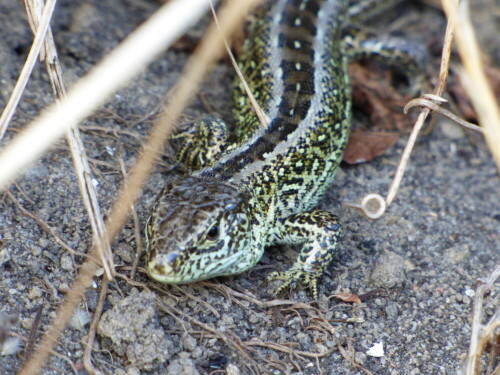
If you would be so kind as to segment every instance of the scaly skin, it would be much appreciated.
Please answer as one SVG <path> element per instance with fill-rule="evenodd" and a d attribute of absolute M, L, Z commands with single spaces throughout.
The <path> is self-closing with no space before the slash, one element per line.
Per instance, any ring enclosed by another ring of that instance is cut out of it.
<path fill-rule="evenodd" d="M 341 230 L 339 219 L 330 212 L 314 209 L 333 179 L 347 143 L 351 120 L 350 86 L 347 71 L 348 59 L 363 55 L 351 35 L 343 31 L 348 2 L 341 0 L 278 0 L 271 3 L 264 16 L 254 23 L 251 35 L 245 43 L 240 61 L 242 70 L 257 100 L 271 121 L 267 129 L 260 126 L 247 98 L 239 86 L 236 91 L 236 131 L 239 141 L 227 145 L 225 124 L 215 119 L 197 123 L 191 128 L 179 131 L 174 137 L 179 161 L 186 165 L 191 173 L 183 175 L 171 173 L 163 190 L 156 200 L 147 224 L 147 265 L 150 276 L 159 281 L 169 283 L 188 283 L 218 276 L 238 274 L 256 265 L 267 247 L 274 244 L 301 244 L 299 256 L 289 271 L 272 275 L 284 281 L 278 291 L 292 284 L 303 283 L 317 296 L 317 281 L 328 266 L 337 247 Z M 373 54 L 373 44 L 367 43 L 367 54 Z"/>

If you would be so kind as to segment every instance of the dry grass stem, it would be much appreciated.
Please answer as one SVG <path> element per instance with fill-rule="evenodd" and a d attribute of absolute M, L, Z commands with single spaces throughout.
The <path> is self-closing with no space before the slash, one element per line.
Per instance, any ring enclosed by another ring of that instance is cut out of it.
<path fill-rule="evenodd" d="M 44 335 L 35 353 L 25 365 L 21 369 L 19 375 L 30 375 L 35 374 L 42 369 L 43 364 L 48 356 L 51 352 L 52 347 L 59 337 L 63 329 L 71 319 L 74 310 L 83 296 L 86 289 L 91 283 L 99 264 L 90 256 L 81 266 L 78 274 L 72 286 L 62 303 L 57 310 L 57 314 L 52 323 Z M 95 257 L 96 252 L 94 248 L 88 253 Z"/>
<path fill-rule="evenodd" d="M 24 209 L 7 189 L 15 177 L 66 132 L 86 209 L 89 213 L 94 237 L 94 242 L 72 286 L 58 310 L 56 317 L 44 336 L 37 352 L 23 366 L 19 374 L 33 374 L 40 371 L 48 355 L 52 354 L 65 358 L 77 374 L 75 366 L 66 358 L 52 351 L 52 347 L 59 337 L 100 266 L 97 255 L 103 248 L 101 259 L 108 277 L 114 275 L 110 242 L 116 235 L 132 209 L 138 253 L 141 252 L 140 224 L 134 209 L 134 202 L 180 115 L 220 54 L 223 44 L 229 49 L 225 38 L 240 24 L 244 16 L 259 0 L 242 0 L 230 2 L 221 12 L 221 24 L 216 20 L 184 69 L 182 76 L 168 100 L 164 116 L 156 122 L 134 167 L 127 173 L 121 159 L 120 165 L 124 183 L 106 224 L 102 221 L 88 162 L 76 125 L 129 80 L 169 43 L 175 41 L 205 9 L 206 0 L 172 0 L 148 21 L 75 86 L 59 105 L 52 106 L 33 122 L 0 153 L 0 190 L 4 189 L 9 197 L 24 213 L 33 218 L 67 250 L 76 253 L 60 239 L 48 225 Z M 301 371 L 294 359 L 314 358 L 320 371 L 318 359 L 334 353 L 337 347 L 322 353 L 298 351 L 289 346 L 257 340 L 243 342 L 231 332 L 221 332 L 158 299 L 158 304 L 163 311 L 171 316 L 188 332 L 186 325 L 194 324 L 202 329 L 201 335 L 211 335 L 221 340 L 243 358 L 243 362 L 251 374 L 270 373 L 268 369 L 249 355 L 258 351 L 252 346 L 258 346 L 289 354 L 290 360 L 282 364 L 262 357 L 268 365 L 282 371 L 291 364 Z M 26 64 L 30 73 L 35 62 L 30 62 L 32 51 L 35 59 L 38 53 L 45 58 L 54 93 L 63 99 L 65 91 L 60 68 L 48 23 L 50 19 L 49 5 L 54 6 L 55 0 L 47 0 L 42 17 L 34 16 L 40 14 L 40 0 L 26 0 L 30 23 L 37 32 L 34 43 Z M 298 309 L 304 309 L 308 317 L 319 325 L 309 325 L 303 330 L 317 330 L 326 335 L 334 333 L 334 328 L 317 309 L 308 304 L 287 300 L 261 301 L 249 294 L 240 293 L 226 286 L 206 282 L 242 307 L 247 308 L 239 299 L 249 302 L 261 308 L 289 307 L 280 311 L 289 311 L 297 315 L 304 327 L 304 319 Z M 365 196 L 361 205 L 355 206 L 374 218 L 381 217 L 396 195 L 417 136 L 432 106 L 424 101 L 428 107 L 422 111 L 415 125 L 386 199 L 375 193 Z M 477 339 L 468 356 L 476 364 L 490 337 L 499 324 L 497 314 L 485 325 L 480 325 L 484 296 L 500 276 L 499 266 L 490 277 L 478 288 L 473 329 Z M 84 366 L 90 374 L 101 374 L 92 363 L 91 354 L 93 342 L 107 292 L 108 283 L 103 278 L 100 296 L 88 334 L 88 341 L 84 356 Z M 14 112 L 28 78 L 24 68 L 11 99 L 16 104 L 8 104 L 0 120 L 0 140 L 3 135 Z M 451 46 L 452 24 L 450 20 L 447 29 L 439 80 L 434 95 L 439 98 L 446 84 Z M 173 286 L 189 298 L 209 309 L 216 318 L 220 314 L 209 304 L 180 288 Z M 356 363 L 353 356 L 339 345 L 338 350 L 353 366 L 367 374 L 372 374 Z M 267 126 L 269 118 L 255 109 L 262 123 Z M 118 273 L 117 277 L 122 278 L 133 285 L 146 287 Z M 375 215 L 366 208 L 375 203 L 379 206 Z M 109 132 L 113 130 L 90 126 L 85 129 Z M 121 130 L 116 131 L 142 140 L 137 134 Z M 131 269 L 132 279 L 137 266 L 138 255 Z M 481 118 L 485 121 L 491 121 L 492 117 L 486 112 Z M 465 82 L 475 75 L 463 73 Z M 500 136 L 497 145 L 500 167 Z M 250 90 L 241 76 L 247 94 Z M 45 35 L 45 49 L 40 50 Z M 172 300 L 185 298 L 171 295 Z M 495 137 L 493 130 L 487 137 Z M 172 25 L 167 31 L 164 25 Z M 473 87 L 473 83 L 467 82 L 468 86 Z"/>
<path fill-rule="evenodd" d="M 218 319 L 222 318 L 215 308 L 207 302 L 195 296 L 187 291 L 186 288 L 182 288 L 177 285 L 173 284 L 172 283 L 172 287 L 188 297 L 189 298 L 195 301 L 204 306 Z"/>
<path fill-rule="evenodd" d="M 130 178 L 127 184 L 120 189 L 120 198 L 113 208 L 106 227 L 110 239 L 114 238 L 126 219 L 129 210 L 151 170 L 155 158 L 159 155 L 164 141 L 172 130 L 173 126 L 222 50 L 222 44 L 220 34 L 216 27 L 212 25 L 207 34 L 191 57 L 185 68 L 172 97 L 165 110 L 165 116 L 154 125 L 143 152 L 129 174 Z M 72 313 L 92 279 L 98 265 L 91 257 L 96 251 L 95 245 L 89 252 L 90 256 L 82 265 L 73 286 L 60 306 L 56 317 L 44 336 L 39 350 L 25 368 L 21 369 L 21 375 L 33 374 L 40 369 L 54 343 L 71 317 Z M 116 58 L 132 60 L 130 56 L 123 56 L 123 48 L 146 46 L 153 56 L 163 44 L 158 41 L 172 40 L 164 35 L 177 35 L 178 29 L 175 34 L 169 34 L 163 26 L 173 17 L 178 20 L 183 17 L 166 12 L 165 9 L 182 13 L 188 9 L 192 19 L 193 9 L 186 6 L 185 1 L 172 1 L 162 8 L 118 47 L 101 63 L 109 70 L 108 60 Z M 229 4 L 220 11 L 221 29 L 223 35 L 229 35 L 242 20 L 252 6 L 258 2 L 247 0 Z M 52 111 L 32 128 L 27 138 L 37 135 L 39 130 L 47 120 L 56 121 L 61 114 L 56 111 Z M 0 157 L 0 165 L 5 164 L 1 161 L 13 152 L 27 140 L 23 138 L 22 140 L 11 144 Z M 83 82 L 83 89 L 74 89 L 78 94 L 68 95 L 65 103 L 70 103 L 88 90 L 87 83 Z M 16 169 L 0 176 L 0 187 L 13 176 Z M 126 74 L 120 71 L 123 66 L 120 60 L 120 66 L 107 73 L 116 78 L 115 74 Z M 88 74 L 94 79 L 102 74 L 103 68 Z M 141 55 L 140 51 L 134 50 L 133 56 Z M 138 71 L 137 67 L 131 68 L 134 73 Z M 86 114 L 86 111 L 79 111 L 80 115 Z M 80 116 L 75 116 L 74 121 L 78 121 Z M 137 34 L 146 40 L 139 40 Z M 37 152 L 44 151 L 42 146 Z M 156 47 L 151 52 L 151 45 Z M 60 130 L 65 130 L 63 125 Z M 150 39 L 155 39 L 156 43 Z M 140 48 L 145 53 L 144 48 Z"/>
<path fill-rule="evenodd" d="M 262 347 L 288 354 L 290 357 L 287 362 L 281 363 L 274 359 L 272 361 L 266 358 L 260 358 L 269 366 L 284 371 L 286 367 L 292 363 L 294 367 L 300 370 L 300 365 L 294 361 L 294 358 L 304 361 L 308 358 L 313 358 L 317 361 L 318 370 L 321 374 L 321 369 L 317 360 L 320 358 L 326 357 L 336 350 L 335 348 L 322 353 L 307 352 L 294 349 L 292 345 L 299 345 L 296 343 L 290 343 L 287 345 L 259 340 L 254 340 L 242 342 L 229 331 L 221 332 L 197 320 L 188 314 L 175 308 L 171 305 L 167 305 L 162 299 L 158 299 L 158 304 L 162 310 L 177 320 L 181 318 L 185 319 L 201 328 L 210 334 L 189 330 L 189 334 L 199 334 L 206 338 L 212 335 L 249 358 L 248 353 L 251 347 L 256 346 Z M 240 298 L 262 308 L 274 308 L 284 305 L 293 304 L 290 308 L 280 310 L 282 314 L 293 313 L 302 320 L 302 316 L 297 309 L 303 309 L 311 320 L 319 324 L 319 326 L 310 326 L 303 329 L 306 330 L 313 329 L 321 331 L 324 335 L 332 334 L 335 330 L 330 324 L 322 315 L 319 310 L 306 303 L 299 303 L 292 301 L 278 300 L 276 304 L 264 302 L 235 291 L 224 285 L 206 282 L 203 282 L 203 286 L 218 290 L 224 297 L 229 298 L 236 303 L 236 297 Z M 188 298 L 206 306 L 206 304 L 191 294 L 185 292 L 182 288 L 175 286 L 175 288 L 185 294 Z M 255 354 L 260 355 L 259 353 L 251 350 Z M 259 370 L 264 371 L 265 367 Z M 240 304 L 244 309 L 246 307 Z M 303 320 L 301 325 L 304 326 Z"/>
<path fill-rule="evenodd" d="M 263 306 L 262 301 L 257 300 L 251 297 L 249 299 L 244 293 L 239 293 L 228 287 L 222 284 L 213 283 L 205 281 L 199 284 L 205 288 L 213 289 L 235 304 L 248 311 L 252 311 L 252 309 L 245 305 L 241 300 L 245 300 L 252 303 L 256 304 L 259 306 Z M 265 318 L 264 319 L 266 322 L 271 323 L 269 319 Z"/>
<path fill-rule="evenodd" d="M 50 350 L 50 354 L 55 356 L 56 357 L 61 359 L 68 363 L 72 370 L 75 375 L 79 375 L 79 371 L 76 369 L 75 365 L 71 359 L 53 350 Z M 12 336 L 13 336 L 25 342 L 29 341 L 25 338 L 25 337 L 14 332 L 12 332 Z M 60 369 L 57 370 L 61 371 Z"/>
<path fill-rule="evenodd" d="M 247 82 L 236 61 L 229 45 L 225 37 L 223 40 L 226 51 L 230 59 L 232 65 L 239 79 L 242 84 L 246 94 L 247 95 L 258 118 L 263 128 L 269 126 L 271 120 L 269 118 L 261 108 L 254 96 Z M 210 6 L 216 26 L 220 29 L 217 16 L 215 10 L 211 1 L 210 2 Z"/>
<path fill-rule="evenodd" d="M 268 308 L 280 306 L 286 306 L 291 305 L 295 308 L 314 309 L 310 304 L 305 303 L 297 302 L 293 300 L 275 299 L 268 301 L 262 301 L 257 299 L 248 292 L 244 293 L 238 292 L 227 286 L 222 284 L 205 281 L 201 281 L 200 284 L 217 290 L 226 295 L 231 295 L 238 298 L 245 300 L 259 307 L 264 308 Z"/>
<path fill-rule="evenodd" d="M 65 99 L 60 101 L 60 105 L 53 105 L 43 112 L 39 118 L 27 126 L 26 130 L 13 139 L 0 155 L 0 190 L 4 190 L 18 174 L 36 159 L 70 128 L 90 114 L 112 94 L 140 72 L 155 56 L 172 43 L 202 15 L 206 8 L 206 0 L 173 0 L 161 8 L 147 21 L 116 48 L 99 64 L 77 83 L 72 87 Z"/>
<path fill-rule="evenodd" d="M 90 223 L 92 230 L 94 242 L 99 250 L 99 255 L 108 280 L 112 280 L 114 273 L 114 265 L 109 241 L 105 230 L 105 226 L 98 201 L 92 175 L 78 128 L 74 127 L 67 131 L 66 136 L 69 147 L 72 157 L 78 182 L 84 205 L 88 214 Z M 55 45 L 50 27 L 49 26 L 44 41 L 44 52 L 41 58 L 45 60 L 47 70 L 53 91 L 57 100 L 63 99 L 66 95 L 66 91 L 62 75 L 62 71 L 57 54 Z M 26 7 L 29 21 L 35 35 L 39 24 L 42 22 L 37 13 L 33 10 L 42 6 L 41 0 L 27 0 Z"/>
<path fill-rule="evenodd" d="M 464 67 L 460 72 L 460 77 L 477 113 L 487 143 L 500 170 L 500 111 L 492 90 L 487 79 L 481 59 L 482 54 L 470 19 L 468 1 L 463 1 L 458 4 L 450 0 L 443 0 L 442 4 L 448 18 L 452 24 L 456 35 L 457 47 Z M 499 323 L 500 306 L 496 306 L 497 310 L 492 319 L 486 326 L 482 326 L 481 321 L 484 313 L 483 308 L 483 303 L 486 293 L 490 291 L 500 277 L 500 266 L 499 264 L 488 278 L 480 281 L 480 284 L 476 291 L 471 334 L 471 339 L 465 372 L 468 375 L 478 374 L 480 370 L 480 358 L 486 347 L 486 343 L 491 340 L 494 329 Z M 496 350 L 493 344 L 492 354 Z"/>
<path fill-rule="evenodd" d="M 12 94 L 0 118 L 0 139 L 2 139 L 16 109 L 25 87 L 28 81 L 42 47 L 49 25 L 50 20 L 55 6 L 56 0 L 47 0 L 47 2 L 42 13 L 36 34 L 31 48 L 18 80 L 15 86 Z M 0 162 L 0 166 L 3 166 L 5 163 Z M 0 190 L 2 185 L 0 182 Z M 2 188 L 6 188 L 5 184 Z"/>
<path fill-rule="evenodd" d="M 124 129 L 122 129 L 115 127 L 110 128 L 96 125 L 91 125 L 87 124 L 80 127 L 80 131 L 84 132 L 101 132 L 106 134 L 110 133 L 117 137 L 119 135 L 125 135 L 131 137 L 139 142 L 143 142 L 143 137 L 139 134 L 135 132 Z"/>
<path fill-rule="evenodd" d="M 486 76 L 481 58 L 482 54 L 470 19 L 469 10 L 469 2 L 465 0 L 458 3 L 451 0 L 442 0 L 443 7 L 449 20 L 453 25 L 456 36 L 457 46 L 464 68 L 460 71 L 460 77 L 477 113 L 479 122 L 483 128 L 486 141 L 496 161 L 497 165 L 500 171 L 500 111 L 493 92 Z"/>
<path fill-rule="evenodd" d="M 281 314 L 293 313 L 300 320 L 303 331 L 312 330 L 320 331 L 324 335 L 330 335 L 334 333 L 335 329 L 326 318 L 322 315 L 320 310 L 306 303 L 284 300 L 277 300 L 266 302 L 261 301 L 246 294 L 237 292 L 225 285 L 203 281 L 201 284 L 205 287 L 211 288 L 216 290 L 224 296 L 245 309 L 250 309 L 237 299 L 241 299 L 261 308 L 275 308 L 277 307 L 291 305 L 289 308 L 280 309 Z M 329 355 L 337 349 L 332 349 L 324 353 L 316 353 L 300 351 L 293 349 L 290 345 L 286 345 L 258 340 L 253 340 L 240 343 L 243 348 L 255 346 L 264 347 L 291 355 L 289 359 L 297 369 L 301 369 L 298 363 L 293 362 L 293 358 L 295 357 L 303 361 L 307 358 L 313 358 L 317 361 L 321 358 Z M 310 320 L 317 324 L 305 327 L 305 323 L 299 309 L 305 311 Z M 269 360 L 263 359 L 269 366 L 277 368 L 284 372 L 282 367 L 275 361 L 270 362 Z M 318 370 L 321 374 L 321 368 L 317 362 Z M 191 294 L 186 294 L 189 298 L 194 299 Z M 202 303 L 199 299 L 195 299 L 198 303 Z M 182 290 L 182 288 L 176 287 L 177 289 Z"/>

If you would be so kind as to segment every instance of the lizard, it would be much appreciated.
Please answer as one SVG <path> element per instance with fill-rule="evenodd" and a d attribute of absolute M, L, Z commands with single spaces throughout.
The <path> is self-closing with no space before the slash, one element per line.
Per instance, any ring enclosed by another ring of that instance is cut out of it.
<path fill-rule="evenodd" d="M 146 224 L 147 269 L 151 277 L 160 282 L 180 284 L 221 276 L 240 274 L 258 263 L 266 247 L 278 244 L 300 245 L 298 257 L 290 268 L 283 272 L 275 272 L 269 277 L 284 280 L 275 292 L 280 292 L 291 285 L 302 284 L 311 290 L 316 299 L 318 294 L 318 280 L 329 266 L 338 247 L 342 230 L 340 219 L 331 212 L 315 208 L 334 178 L 348 140 L 352 116 L 351 92 L 348 73 L 348 62 L 361 57 L 376 56 L 396 65 L 401 62 L 412 70 L 418 70 L 421 64 L 417 53 L 398 39 L 385 38 L 381 43 L 376 34 L 364 31 L 350 21 L 361 19 L 370 7 L 377 9 L 392 1 L 312 0 L 276 0 L 268 4 L 263 16 L 254 20 L 249 37 L 245 40 L 239 61 L 242 70 L 256 99 L 269 119 L 268 127 L 261 126 L 240 83 L 235 90 L 236 141 L 231 142 L 226 124 L 220 119 L 211 116 L 175 133 L 172 141 L 177 153 L 177 159 L 190 170 L 186 173 L 168 173 L 164 186 L 154 203 Z"/>

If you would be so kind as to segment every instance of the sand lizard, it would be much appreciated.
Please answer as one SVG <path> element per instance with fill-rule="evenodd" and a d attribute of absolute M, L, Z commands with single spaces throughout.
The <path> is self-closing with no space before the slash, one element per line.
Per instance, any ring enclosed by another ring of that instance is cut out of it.
<path fill-rule="evenodd" d="M 362 39 L 353 38 L 351 31 L 357 29 L 346 21 L 357 17 L 355 9 L 359 2 L 339 0 L 278 0 L 270 3 L 264 16 L 254 21 L 250 37 L 244 43 L 240 66 L 257 100 L 271 121 L 268 127 L 261 127 L 241 86 L 236 91 L 236 127 L 237 141 L 229 143 L 227 127 L 221 120 L 211 117 L 175 134 L 173 140 L 179 161 L 187 165 L 191 172 L 183 175 L 172 173 L 168 175 L 165 186 L 155 202 L 146 227 L 148 271 L 155 280 L 168 283 L 187 283 L 223 275 L 239 274 L 257 264 L 267 246 L 278 244 L 293 244 L 301 246 L 298 258 L 290 269 L 272 276 L 284 280 L 278 291 L 297 282 L 305 284 L 317 297 L 317 281 L 327 268 L 337 247 L 342 228 L 337 215 L 314 208 L 332 181 L 341 160 L 348 139 L 351 122 L 351 96 L 347 66 L 348 60 L 367 55 L 395 55 L 407 59 L 404 44 L 393 42 L 381 53 L 381 45 L 371 33 L 364 33 Z"/>

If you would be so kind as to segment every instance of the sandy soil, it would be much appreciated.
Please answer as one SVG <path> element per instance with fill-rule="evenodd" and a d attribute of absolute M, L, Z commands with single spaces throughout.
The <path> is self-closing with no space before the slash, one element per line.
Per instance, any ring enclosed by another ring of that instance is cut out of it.
<path fill-rule="evenodd" d="M 296 250 L 289 248 L 270 249 L 256 268 L 245 274 L 182 287 L 162 286 L 151 281 L 140 268 L 133 284 L 122 277 L 110 284 L 94 348 L 94 365 L 105 374 L 207 374 L 217 370 L 280 374 L 362 374 L 365 369 L 374 374 L 453 374 L 460 368 L 468 348 L 473 290 L 478 278 L 486 276 L 500 261 L 500 188 L 498 172 L 483 141 L 440 119 L 430 135 L 423 137 L 416 148 L 398 196 L 383 219 L 371 222 L 342 204 L 372 192 L 385 193 L 405 142 L 404 137 L 386 154 L 369 163 L 343 167 L 321 205 L 341 216 L 345 228 L 342 245 L 335 262 L 321 284 L 319 301 L 312 301 L 309 293 L 300 290 L 292 291 L 277 302 L 265 277 L 271 270 L 287 268 L 293 261 Z M 26 338 L 41 306 L 41 331 L 47 327 L 75 277 L 83 256 L 69 254 L 54 238 L 20 210 L 20 205 L 48 224 L 66 244 L 80 254 L 87 252 L 92 240 L 86 213 L 82 205 L 66 142 L 60 141 L 9 188 L 19 205 L 6 195 L 0 196 L 0 312 L 19 315 L 12 332 Z M 115 94 L 105 106 L 80 126 L 98 186 L 99 201 L 107 213 L 123 180 L 119 161 L 132 166 L 161 99 L 177 79 L 189 53 L 179 49 L 165 53 L 125 89 Z M 68 85 L 78 79 L 159 6 L 156 2 L 133 0 L 60 1 L 52 27 Z M 4 106 L 27 54 L 32 38 L 20 2 L 4 0 L 0 5 L 0 106 Z M 41 374 L 86 373 L 81 362 L 89 328 L 84 315 L 95 311 L 100 288 L 97 276 L 94 287 L 88 290 L 81 306 L 83 319 L 67 328 L 55 349 L 59 354 L 48 361 Z M 227 63 L 218 65 L 185 117 L 193 119 L 207 112 L 202 103 L 208 103 L 214 112 L 230 120 L 232 72 Z M 8 142 L 53 99 L 44 65 L 37 66 L 1 148 Z M 405 24 L 425 41 L 433 57 L 437 55 L 444 22 L 439 12 L 419 5 L 401 7 L 419 22 Z M 128 222 L 113 246 L 118 273 L 128 277 L 136 249 L 133 221 Z M 152 176 L 136 207 L 142 225 L 148 214 L 148 209 L 162 184 L 161 166 Z M 21 366 L 24 354 L 0 356 L 0 374 L 14 374 Z M 356 294 L 362 299 L 360 304 L 347 303 L 331 296 L 339 292 Z M 381 342 L 386 353 L 381 359 L 367 354 L 368 349 Z M 495 28 L 484 22 L 480 34 L 485 41 Z M 492 57 L 499 56 L 499 45 L 486 44 Z M 201 27 L 189 34 L 196 39 Z"/>

